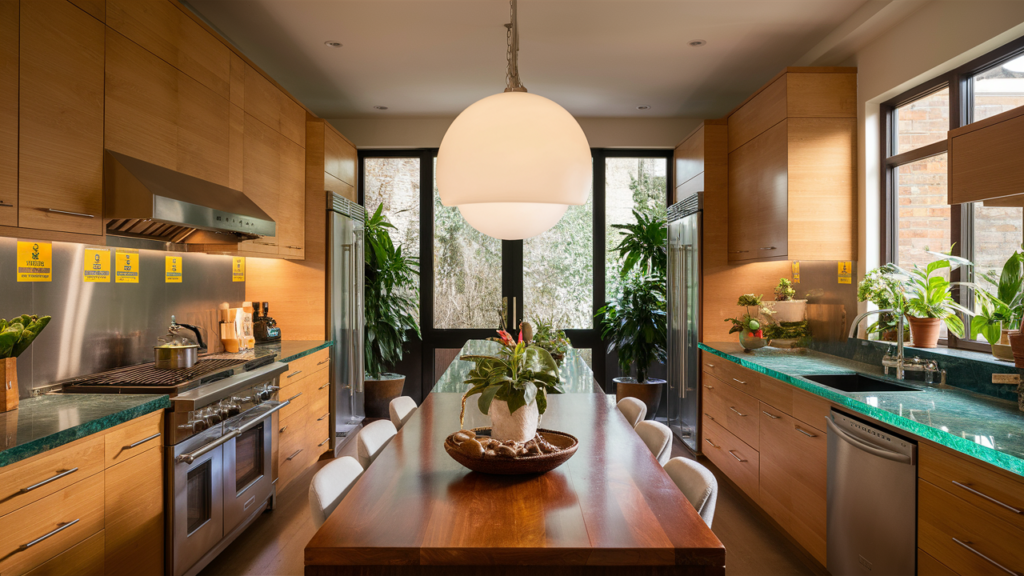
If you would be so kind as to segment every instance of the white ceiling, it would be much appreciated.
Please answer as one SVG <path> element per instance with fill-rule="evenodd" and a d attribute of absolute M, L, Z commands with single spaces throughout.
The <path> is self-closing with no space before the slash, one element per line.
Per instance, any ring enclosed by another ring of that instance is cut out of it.
<path fill-rule="evenodd" d="M 722 116 L 785 66 L 793 64 L 870 0 L 523 0 L 519 2 L 520 74 L 528 91 L 554 99 L 578 117 L 642 116 L 706 118 Z M 452 116 L 482 97 L 501 91 L 505 83 L 505 23 L 509 21 L 509 4 L 503 0 L 188 0 L 193 7 L 317 115 L 330 119 L 384 116 Z M 694 48 L 687 44 L 696 38 L 708 41 L 706 47 Z M 341 41 L 343 48 L 325 47 L 324 41 Z M 374 105 L 388 106 L 388 111 L 373 110 Z M 639 105 L 649 105 L 651 110 L 637 111 Z"/>

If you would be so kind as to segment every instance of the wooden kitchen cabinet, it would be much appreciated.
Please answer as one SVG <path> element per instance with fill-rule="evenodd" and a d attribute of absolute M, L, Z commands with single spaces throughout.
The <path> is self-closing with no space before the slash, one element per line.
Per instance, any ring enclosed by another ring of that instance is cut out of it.
<path fill-rule="evenodd" d="M 244 106 L 245 112 L 301 147 L 305 148 L 305 128 L 306 113 L 304 109 L 259 72 L 250 66 L 246 66 L 244 76 Z"/>
<path fill-rule="evenodd" d="M 154 444 L 143 453 L 134 455 L 106 470 L 106 480 L 104 488 L 105 512 L 105 572 L 107 576 L 123 575 L 127 576 L 162 575 L 164 564 L 163 548 L 164 540 L 164 480 L 163 451 L 160 444 Z"/>
<path fill-rule="evenodd" d="M 281 378 L 279 396 L 282 400 L 292 400 L 290 404 L 278 412 L 280 419 L 276 431 L 275 445 L 279 445 L 278 462 L 278 494 L 282 493 L 305 468 L 317 460 L 321 454 L 329 449 L 329 370 L 330 366 L 329 349 L 324 349 L 289 363 L 289 369 Z"/>
<path fill-rule="evenodd" d="M 356 179 L 357 169 L 357 152 L 355 146 L 350 142 L 328 123 L 324 122 L 325 160 L 325 172 L 337 179 L 353 187 L 357 185 Z"/>
<path fill-rule="evenodd" d="M 730 262 L 778 260 L 855 260 L 856 240 L 856 192 L 855 188 L 856 152 L 856 74 L 854 69 L 789 68 L 729 115 L 729 169 L 728 258 Z"/>
<path fill-rule="evenodd" d="M 18 227 L 101 236 L 103 232 L 102 211 L 102 179 L 104 94 L 104 24 L 65 0 L 25 0 L 20 3 L 18 194 Z"/>
<path fill-rule="evenodd" d="M 703 122 L 699 127 L 678 145 L 674 152 L 674 159 L 675 169 L 673 173 L 675 183 L 673 189 L 673 195 L 670 204 L 678 202 L 696 192 L 703 192 L 705 188 L 705 164 L 706 130 Z"/>
<path fill-rule="evenodd" d="M 18 216 L 18 135 L 19 39 L 19 2 L 15 0 L 0 0 L 0 226 L 17 226 Z"/>
<path fill-rule="evenodd" d="M 1011 202 L 999 205 L 1024 206 L 1024 167 L 1019 160 L 1024 154 L 1024 107 L 1019 107 L 948 132 L 948 199 L 949 205 L 993 199 L 998 199 Z"/>
<path fill-rule="evenodd" d="M 25 576 L 105 576 L 104 567 L 104 530 L 99 532 L 26 573 Z"/>

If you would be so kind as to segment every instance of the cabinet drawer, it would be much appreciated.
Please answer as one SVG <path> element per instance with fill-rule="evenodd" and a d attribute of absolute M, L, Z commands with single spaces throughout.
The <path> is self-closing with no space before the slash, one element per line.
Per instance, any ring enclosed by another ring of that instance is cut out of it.
<path fill-rule="evenodd" d="M 753 500 L 758 501 L 758 484 L 759 454 L 706 415 L 703 419 L 703 431 L 704 443 L 702 447 L 703 453 Z"/>
<path fill-rule="evenodd" d="M 289 363 L 289 368 L 280 378 L 281 386 L 286 387 L 298 382 L 307 377 L 325 369 L 329 363 L 329 349 L 325 349 L 301 358 L 300 358 Z"/>
<path fill-rule="evenodd" d="M 948 567 L 944 565 L 929 554 L 918 548 L 917 553 L 917 576 L 960 576 Z"/>
<path fill-rule="evenodd" d="M 105 444 L 105 467 L 109 467 L 155 447 L 163 447 L 163 410 L 158 412 L 138 418 L 115 427 L 104 436 Z"/>
<path fill-rule="evenodd" d="M 1024 531 L 1024 483 L 992 470 L 968 458 L 960 457 L 922 442 L 919 446 L 920 459 L 919 468 L 919 476 L 923 479 L 1008 523 Z"/>
<path fill-rule="evenodd" d="M 164 566 L 164 479 L 163 450 L 156 446 L 105 471 L 105 575 L 110 576 L 148 576 L 161 574 Z"/>
<path fill-rule="evenodd" d="M 26 573 L 26 576 L 104 576 L 104 531 L 99 532 Z"/>
<path fill-rule="evenodd" d="M 307 433 L 307 428 L 312 425 L 311 418 L 310 406 L 308 406 L 291 415 L 286 419 L 283 418 L 278 428 L 278 436 L 277 441 L 280 447 L 280 458 L 284 458 L 292 454 L 297 450 L 303 447 Z"/>
<path fill-rule="evenodd" d="M 760 505 L 810 553 L 822 564 L 826 563 L 827 487 L 827 435 L 792 417 L 762 402 L 760 418 Z"/>
<path fill-rule="evenodd" d="M 311 448 L 318 456 L 329 449 L 330 431 L 330 422 L 329 418 L 324 418 L 323 420 L 314 422 L 310 427 L 311 434 L 309 438 Z"/>
<path fill-rule="evenodd" d="M 1 518 L 1 525 L 18 529 L 0 531 L 0 574 L 21 574 L 43 563 L 103 529 L 104 523 L 104 473 L 98 473 Z M 22 546 L 31 544 L 27 549 Z"/>
<path fill-rule="evenodd" d="M 765 375 L 760 375 L 759 388 L 760 400 L 774 408 L 791 416 L 820 431 L 826 431 L 825 419 L 829 417 L 831 406 L 828 401 L 801 390 L 792 385 L 775 379 Z"/>
<path fill-rule="evenodd" d="M 85 479 L 103 470 L 104 452 L 104 442 L 102 436 L 97 435 L 71 444 L 61 448 L 7 467 L 0 468 L 0 516 L 3 516 L 52 494 L 72 484 Z"/>
<path fill-rule="evenodd" d="M 758 374 L 737 364 L 706 352 L 702 351 L 701 359 L 703 372 L 707 373 L 730 385 L 734 386 L 740 390 L 754 397 L 758 397 Z"/>
<path fill-rule="evenodd" d="M 283 400 L 289 400 L 290 404 L 280 410 L 282 421 L 286 420 L 292 415 L 311 404 L 320 395 L 327 391 L 329 387 L 325 386 L 328 373 L 327 369 L 305 378 L 293 385 L 281 389 L 278 396 Z"/>
<path fill-rule="evenodd" d="M 976 507 L 959 497 L 924 480 L 918 479 L 918 545 L 925 552 L 957 573 L 966 575 L 1024 573 L 1024 547 L 1020 546 L 1024 538 L 1024 532 Z"/>
<path fill-rule="evenodd" d="M 713 376 L 707 375 L 703 381 L 704 406 L 706 412 L 718 423 L 754 449 L 758 449 L 758 437 L 759 403 L 757 399 L 727 384 L 723 383 Z"/>
<path fill-rule="evenodd" d="M 279 468 L 280 472 L 277 488 L 279 494 L 299 475 L 310 465 L 316 461 L 320 455 L 307 444 L 299 448 L 294 449 L 291 453 L 280 452 Z M 309 436 L 307 429 L 304 438 Z"/>

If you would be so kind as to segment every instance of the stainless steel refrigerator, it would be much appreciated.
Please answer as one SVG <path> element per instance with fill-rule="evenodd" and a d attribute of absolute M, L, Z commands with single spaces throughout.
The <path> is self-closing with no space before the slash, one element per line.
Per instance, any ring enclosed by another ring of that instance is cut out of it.
<path fill-rule="evenodd" d="M 667 415 L 670 428 L 694 452 L 699 452 L 700 398 L 698 343 L 700 339 L 702 218 L 704 192 L 697 192 L 670 207 L 668 215 L 668 310 Z"/>
<path fill-rule="evenodd" d="M 327 220 L 327 267 L 328 337 L 334 341 L 332 349 L 333 371 L 331 382 L 330 411 L 335 430 L 331 444 L 336 456 L 347 441 L 354 437 L 364 418 L 364 233 L 365 211 L 363 207 L 350 201 L 335 193 L 328 193 Z"/>

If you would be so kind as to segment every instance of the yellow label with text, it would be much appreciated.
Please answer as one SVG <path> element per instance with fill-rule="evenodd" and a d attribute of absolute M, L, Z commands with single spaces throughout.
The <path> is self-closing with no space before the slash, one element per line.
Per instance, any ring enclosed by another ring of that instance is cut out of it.
<path fill-rule="evenodd" d="M 793 283 L 800 283 L 800 265 L 798 261 L 793 261 L 791 266 L 792 270 L 792 279 Z"/>
<path fill-rule="evenodd" d="M 181 256 L 165 256 L 165 283 L 182 283 L 183 277 L 183 265 Z"/>
<path fill-rule="evenodd" d="M 139 283 L 140 271 L 140 255 L 136 252 L 127 252 L 117 251 L 115 254 L 115 279 L 116 283 Z"/>
<path fill-rule="evenodd" d="M 838 261 L 838 284 L 852 284 L 852 261 Z"/>
<path fill-rule="evenodd" d="M 232 282 L 245 282 L 245 257 L 233 257 L 232 270 Z"/>
<path fill-rule="evenodd" d="M 88 283 L 109 283 L 111 276 L 111 263 L 109 250 L 99 249 L 85 249 L 83 257 L 83 282 Z"/>
<path fill-rule="evenodd" d="M 48 242 L 26 242 L 18 241 L 17 246 L 17 282 L 50 282 L 52 278 L 52 244 Z"/>

